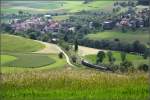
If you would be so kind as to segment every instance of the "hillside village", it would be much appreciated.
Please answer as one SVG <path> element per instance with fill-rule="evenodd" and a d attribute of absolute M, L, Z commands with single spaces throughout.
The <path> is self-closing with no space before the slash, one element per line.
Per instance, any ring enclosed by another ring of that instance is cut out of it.
<path fill-rule="evenodd" d="M 12 22 L 10 24 L 11 28 L 16 32 L 22 31 L 26 31 L 30 29 L 37 30 L 35 31 L 40 31 L 41 33 L 54 32 L 60 32 L 58 31 L 65 28 L 65 30 L 77 29 L 77 27 L 73 25 L 70 24 L 72 23 L 68 23 L 65 21 L 60 22 L 52 21 L 54 20 L 50 17 L 46 17 L 47 15 L 43 15 L 42 17 L 32 17 L 26 20 L 16 19 L 12 20 Z M 123 13 L 123 14 L 121 13 L 117 18 L 113 19 L 114 18 L 106 19 L 101 23 L 99 23 L 102 27 L 103 25 L 103 29 L 111 29 L 115 27 L 127 27 L 135 29 L 136 28 L 149 27 L 149 17 L 150 11 L 147 7 L 147 9 L 143 9 L 139 11 L 135 12 L 134 12 L 133 8 L 131 8 L 129 7 L 127 12 Z M 88 25 L 87 25 L 90 29 L 95 26 L 93 22 L 91 21 L 87 21 Z M 71 18 L 70 21 L 68 18 L 69 22 L 71 22 Z M 103 15 L 98 15 L 100 16 L 104 15 L 102 14 Z M 48 15 L 48 16 L 52 16 L 50 15 Z M 101 13 L 103 13 L 102 11 Z"/>

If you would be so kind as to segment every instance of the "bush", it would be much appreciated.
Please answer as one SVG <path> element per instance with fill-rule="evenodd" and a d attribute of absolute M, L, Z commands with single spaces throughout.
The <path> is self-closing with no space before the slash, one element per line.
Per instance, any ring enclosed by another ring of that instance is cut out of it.
<path fill-rule="evenodd" d="M 76 56 L 72 56 L 71 58 L 73 63 L 76 63 L 77 60 Z"/>
<path fill-rule="evenodd" d="M 141 71 L 143 71 L 147 72 L 149 68 L 150 67 L 146 64 L 142 64 L 137 68 Z"/>
<path fill-rule="evenodd" d="M 132 62 L 128 61 L 125 61 L 120 64 L 121 65 L 120 70 L 123 72 L 128 71 L 128 69 L 132 66 L 133 66 Z"/>
<path fill-rule="evenodd" d="M 58 55 L 61 60 L 63 57 L 63 53 L 61 51 Z"/>

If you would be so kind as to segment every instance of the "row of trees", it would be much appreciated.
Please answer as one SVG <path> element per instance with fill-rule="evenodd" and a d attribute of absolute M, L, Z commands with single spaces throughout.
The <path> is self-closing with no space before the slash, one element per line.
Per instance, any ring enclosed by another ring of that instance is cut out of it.
<path fill-rule="evenodd" d="M 128 43 L 122 42 L 118 39 L 113 40 L 115 41 L 105 40 L 94 40 L 84 39 L 80 39 L 79 42 L 80 45 L 83 45 L 89 47 L 100 49 L 104 49 L 118 51 L 129 52 L 127 53 L 136 52 L 134 53 L 144 54 L 144 55 L 146 59 L 149 54 L 150 56 L 150 52 L 149 48 L 148 48 L 143 44 L 139 42 L 141 41 L 135 41 L 132 43 Z"/>
<path fill-rule="evenodd" d="M 100 51 L 97 53 L 97 57 L 96 64 L 102 64 L 106 56 L 108 57 L 108 62 L 111 64 L 107 65 L 104 66 L 108 66 L 111 70 L 115 71 L 119 69 L 120 71 L 124 72 L 129 70 L 130 69 L 134 70 L 133 63 L 132 62 L 127 60 L 126 55 L 126 53 L 125 52 L 121 52 L 120 54 L 121 60 L 122 62 L 118 66 L 114 64 L 116 60 L 115 57 L 114 57 L 112 52 L 110 51 L 106 53 L 102 51 Z M 146 64 L 143 64 L 139 65 L 138 69 L 146 72 L 147 70 L 148 72 L 149 66 Z"/>

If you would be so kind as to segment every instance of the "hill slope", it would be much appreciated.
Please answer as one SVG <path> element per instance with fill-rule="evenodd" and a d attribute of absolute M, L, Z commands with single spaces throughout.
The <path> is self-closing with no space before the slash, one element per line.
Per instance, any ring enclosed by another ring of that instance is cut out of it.
<path fill-rule="evenodd" d="M 147 44 L 149 40 L 149 36 L 148 32 L 137 31 L 135 32 L 129 32 L 125 33 L 114 31 L 103 31 L 105 32 L 100 32 L 92 34 L 88 34 L 85 38 L 87 38 L 91 40 L 104 40 L 102 39 L 109 40 L 113 40 L 117 38 L 124 42 L 131 43 L 134 41 L 138 40 L 142 43 Z"/>
<path fill-rule="evenodd" d="M 1 42 L 0 44 L 1 48 L 1 52 L 30 52 L 37 51 L 45 47 L 44 46 L 44 45 L 40 43 L 30 39 L 27 39 L 25 38 L 12 35 L 5 34 L 1 34 Z"/>

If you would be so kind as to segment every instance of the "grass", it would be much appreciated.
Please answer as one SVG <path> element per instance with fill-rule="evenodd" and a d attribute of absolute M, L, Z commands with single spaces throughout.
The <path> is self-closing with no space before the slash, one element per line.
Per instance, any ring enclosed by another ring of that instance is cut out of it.
<path fill-rule="evenodd" d="M 108 74 L 93 70 L 83 69 L 77 70 L 79 69 L 70 69 L 72 70 L 64 69 L 56 69 L 58 70 L 42 71 L 34 72 L 30 72 L 11 74 L 3 74 L 2 77 L 3 81 L 0 83 L 1 85 L 0 89 L 2 90 L 0 94 L 0 97 L 4 100 L 14 100 L 18 99 L 25 100 L 74 100 L 148 100 L 149 92 L 148 87 L 149 89 L 148 80 L 148 75 L 144 73 L 135 73 L 131 75 L 124 75 L 120 76 L 115 74 Z"/>
<path fill-rule="evenodd" d="M 11 35 L 6 34 L 2 34 L 0 35 L 1 37 L 1 42 L 0 44 L 1 48 L 1 52 L 30 52 L 37 51 L 45 47 L 44 46 L 44 45 L 40 43 L 33 40 L 24 38 L 22 37 Z"/>
<path fill-rule="evenodd" d="M 2 4 L 2 13 L 18 13 L 19 10 L 23 10 L 25 12 L 40 13 L 45 13 L 49 11 L 50 9 L 53 10 L 51 9 L 55 9 L 61 6 L 60 5 L 59 3 L 54 1 L 50 2 L 46 1 L 37 1 L 39 2 L 33 1 L 12 1 L 6 2 L 8 1 L 3 1 Z"/>
<path fill-rule="evenodd" d="M 58 10 L 62 11 L 73 12 L 77 12 L 83 10 L 88 10 L 103 9 L 107 8 L 108 10 L 108 5 L 110 8 L 113 3 L 113 1 L 97 1 L 91 2 L 88 4 L 83 4 L 83 1 L 37 1 L 39 2 L 33 1 L 12 1 L 6 2 L 8 1 L 3 1 L 2 3 L 2 7 L 1 9 L 2 13 L 18 13 L 19 10 L 23 10 L 24 12 L 41 13 L 45 13 L 51 11 L 60 11 Z"/>
<path fill-rule="evenodd" d="M 83 2 L 79 1 L 67 1 L 67 4 L 66 2 L 62 8 L 65 9 L 70 12 L 78 12 L 84 10 L 91 10 L 102 9 L 100 10 L 105 9 L 106 11 L 106 7 L 108 11 L 109 7 L 111 7 L 114 1 L 94 1 L 87 4 L 83 4 Z"/>
<path fill-rule="evenodd" d="M 29 68 L 27 67 L 31 68 L 29 67 L 33 68 L 40 67 L 48 65 L 55 63 L 55 60 L 54 60 L 48 56 L 47 55 L 39 54 L 27 54 L 19 53 L 21 54 L 17 53 L 8 53 L 8 55 L 11 55 L 16 57 L 17 59 L 13 61 L 2 64 L 2 66 L 15 67 L 22 67 Z M 6 60 L 5 58 L 4 60 Z M 3 61 L 3 58 L 2 59 Z"/>
<path fill-rule="evenodd" d="M 50 61 L 46 63 L 50 63 L 52 59 L 52 61 L 56 61 L 52 63 L 47 65 L 44 64 L 43 66 L 34 68 L 30 67 L 29 68 L 27 63 L 26 66 L 26 67 L 19 66 L 17 68 L 16 66 L 14 67 L 10 66 L 12 67 L 5 66 L 8 64 L 1 66 L 1 69 L 2 73 L 20 73 L 24 72 L 28 71 L 26 72 L 35 71 L 39 71 L 52 69 L 64 67 L 66 64 L 67 66 L 67 64 L 64 58 L 63 59 L 59 59 L 58 55 L 56 54 L 47 54 L 48 57 L 51 57 L 47 59 L 50 59 L 51 58 L 51 60 L 48 60 Z M 37 61 L 35 62 L 34 61 L 32 65 L 34 64 L 37 65 L 35 63 L 37 63 Z M 21 65 L 23 64 L 19 62 L 18 63 L 15 64 L 19 65 L 17 64 L 19 63 Z M 27 61 L 22 62 L 25 63 Z M 38 55 L 40 54 L 35 54 Z M 27 60 L 26 58 L 25 60 Z M 31 61 L 33 61 L 32 59 Z"/>
<path fill-rule="evenodd" d="M 136 55 L 132 54 L 127 54 L 127 57 L 126 57 L 128 61 L 130 61 L 135 65 L 133 66 L 137 67 L 141 64 L 149 64 L 148 58 L 147 60 L 143 59 L 143 57 L 141 56 Z M 119 65 L 122 61 L 121 60 L 120 52 L 113 52 L 113 57 L 115 57 L 116 61 L 115 60 L 115 64 Z M 91 54 L 93 55 L 86 55 L 85 58 L 86 59 L 91 62 L 95 64 L 96 64 L 96 57 L 97 59 L 96 54 Z M 107 54 L 106 56 L 103 63 L 105 64 L 109 64 L 108 58 Z"/>
<path fill-rule="evenodd" d="M 5 55 L 0 55 L 0 64 L 2 65 L 6 63 L 10 62 L 17 59 L 16 58 L 15 56 Z"/>
<path fill-rule="evenodd" d="M 117 38 L 121 40 L 119 41 L 128 42 L 126 43 L 131 43 L 136 40 L 138 40 L 142 43 L 147 44 L 149 41 L 149 33 L 147 32 L 138 31 L 134 32 L 129 32 L 125 33 L 114 31 L 103 31 L 105 32 L 100 32 L 93 34 L 89 34 L 84 38 L 87 38 L 93 40 L 104 40 L 102 39 L 109 40 L 113 40 Z"/>

